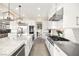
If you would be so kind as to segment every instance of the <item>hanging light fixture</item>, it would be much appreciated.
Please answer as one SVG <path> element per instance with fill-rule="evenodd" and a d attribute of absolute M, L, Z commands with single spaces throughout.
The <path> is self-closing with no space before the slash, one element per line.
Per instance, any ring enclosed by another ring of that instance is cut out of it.
<path fill-rule="evenodd" d="M 19 15 L 18 24 L 22 24 L 22 20 L 23 20 L 21 12 L 22 9 L 20 8 L 23 6 L 19 5 L 18 8 L 19 6 Z"/>
<path fill-rule="evenodd" d="M 23 6 L 19 5 L 18 8 L 19 6 L 19 20 L 23 20 L 22 16 L 21 15 L 21 7 Z"/>
<path fill-rule="evenodd" d="M 9 21 L 13 21 L 13 19 L 11 19 L 10 14 L 11 12 L 10 7 L 10 3 L 8 3 L 8 9 L 7 14 L 8 12 L 7 19 L 5 20 Z"/>
<path fill-rule="evenodd" d="M 8 3 L 8 13 L 7 20 L 11 20 L 10 15 L 10 3 Z"/>

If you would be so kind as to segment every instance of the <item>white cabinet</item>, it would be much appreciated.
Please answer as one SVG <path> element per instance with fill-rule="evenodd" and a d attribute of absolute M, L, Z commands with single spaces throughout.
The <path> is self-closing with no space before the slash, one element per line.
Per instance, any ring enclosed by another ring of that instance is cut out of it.
<path fill-rule="evenodd" d="M 47 38 L 46 40 L 46 45 L 49 52 L 51 56 L 53 56 L 54 48 L 53 44 L 51 44 L 48 40 Z"/>
<path fill-rule="evenodd" d="M 58 46 L 54 44 L 54 56 L 67 56 Z"/>
<path fill-rule="evenodd" d="M 50 50 L 49 51 L 51 56 L 54 56 L 54 48 L 53 44 L 50 43 Z"/>
<path fill-rule="evenodd" d="M 50 47 L 49 46 L 49 42 L 46 38 L 46 44 L 48 51 Z"/>
<path fill-rule="evenodd" d="M 77 3 L 67 3 L 63 5 L 64 9 L 63 7 L 63 14 L 64 12 L 63 19 L 63 24 L 64 28 L 70 28 L 79 27 L 79 25 L 77 25 L 77 21 L 76 17 L 79 17 L 79 4 Z"/>
<path fill-rule="evenodd" d="M 25 55 L 28 56 L 29 52 L 29 45 L 26 41 L 25 46 Z"/>
<path fill-rule="evenodd" d="M 25 43 L 26 44 L 25 49 L 25 55 L 28 56 L 31 50 L 33 44 L 32 37 L 31 37 L 27 39 Z"/>
<path fill-rule="evenodd" d="M 48 40 L 47 38 L 46 41 L 46 45 L 51 56 L 68 56 L 65 54 L 66 53 L 62 51 L 55 43 L 53 44 L 54 43 L 51 44 Z"/>

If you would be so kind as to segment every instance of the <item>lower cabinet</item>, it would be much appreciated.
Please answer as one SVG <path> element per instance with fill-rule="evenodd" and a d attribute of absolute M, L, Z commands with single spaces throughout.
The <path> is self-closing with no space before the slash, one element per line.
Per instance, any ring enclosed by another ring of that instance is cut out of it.
<path fill-rule="evenodd" d="M 25 43 L 25 55 L 28 56 L 29 54 L 29 44 L 27 43 Z"/>
<path fill-rule="evenodd" d="M 54 56 L 54 47 L 50 42 L 50 50 L 49 51 L 51 56 Z"/>
<path fill-rule="evenodd" d="M 54 46 L 48 41 L 48 40 L 47 38 L 46 41 L 46 45 L 49 52 L 52 57 L 53 55 Z"/>
<path fill-rule="evenodd" d="M 55 44 L 51 44 L 48 40 L 47 38 L 46 41 L 45 40 L 47 48 L 51 56 L 68 56 Z"/>
<path fill-rule="evenodd" d="M 54 45 L 54 56 L 67 56 L 58 46 Z"/>
<path fill-rule="evenodd" d="M 25 49 L 25 56 L 28 56 L 31 50 L 33 43 L 32 38 L 30 38 L 26 41 L 25 46 L 26 44 Z"/>
<path fill-rule="evenodd" d="M 60 52 L 55 46 L 54 49 L 54 56 L 60 56 Z"/>
<path fill-rule="evenodd" d="M 48 51 L 50 47 L 50 42 L 46 39 L 46 44 Z"/>

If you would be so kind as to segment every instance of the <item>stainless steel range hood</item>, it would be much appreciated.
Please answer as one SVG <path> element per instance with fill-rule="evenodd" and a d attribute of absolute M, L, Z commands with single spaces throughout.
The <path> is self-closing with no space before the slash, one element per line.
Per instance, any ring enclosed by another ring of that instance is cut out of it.
<path fill-rule="evenodd" d="M 63 8 L 62 8 L 54 14 L 49 20 L 50 21 L 59 21 L 63 19 Z"/>

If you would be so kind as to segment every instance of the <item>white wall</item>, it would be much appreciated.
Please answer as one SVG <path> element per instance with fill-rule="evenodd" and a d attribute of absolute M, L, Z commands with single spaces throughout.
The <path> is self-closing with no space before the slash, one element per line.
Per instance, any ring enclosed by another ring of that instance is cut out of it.
<path fill-rule="evenodd" d="M 79 39 L 78 41 L 79 37 L 78 38 L 79 33 L 78 31 L 79 25 L 76 24 L 76 17 L 78 16 L 79 18 L 79 4 L 77 3 L 67 3 L 62 6 L 64 6 L 64 10 L 63 21 L 64 33 L 64 37 L 76 43 L 79 43 Z"/>
<path fill-rule="evenodd" d="M 72 29 L 71 28 L 69 29 L 70 28 L 66 29 L 65 27 L 64 32 L 64 37 L 68 39 L 73 42 L 77 43 L 77 42 Z"/>
<path fill-rule="evenodd" d="M 64 9 L 63 22 L 63 27 L 66 28 L 70 28 L 79 27 L 77 24 L 76 26 L 76 17 L 78 16 L 79 18 L 79 4 L 77 3 L 67 3 L 65 4 L 64 5 Z"/>

